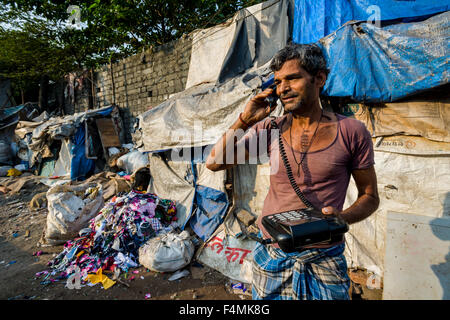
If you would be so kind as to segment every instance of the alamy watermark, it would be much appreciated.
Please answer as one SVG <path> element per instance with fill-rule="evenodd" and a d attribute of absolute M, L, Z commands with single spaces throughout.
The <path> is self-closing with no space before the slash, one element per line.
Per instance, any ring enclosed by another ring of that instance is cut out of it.
<path fill-rule="evenodd" d="M 369 16 L 366 22 L 372 24 L 378 28 L 382 27 L 381 26 L 381 10 L 379 6 L 377 5 L 371 5 L 366 9 L 366 13 L 370 15 Z"/>
<path fill-rule="evenodd" d="M 74 269 L 74 273 L 72 274 L 67 278 L 66 285 L 67 288 L 72 290 L 73 289 L 81 289 L 81 272 L 79 267 L 75 265 Z"/>
<path fill-rule="evenodd" d="M 66 11 L 66 12 L 70 14 L 69 18 L 66 21 L 66 25 L 68 28 L 75 29 L 79 29 L 81 26 L 81 10 L 79 6 L 75 5 L 69 5 L 69 6 Z"/>

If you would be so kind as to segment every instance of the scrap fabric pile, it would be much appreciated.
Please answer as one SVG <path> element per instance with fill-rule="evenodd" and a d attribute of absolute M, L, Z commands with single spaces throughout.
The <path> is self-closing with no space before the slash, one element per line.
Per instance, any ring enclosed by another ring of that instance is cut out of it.
<path fill-rule="evenodd" d="M 155 194 L 136 191 L 135 190 L 123 196 L 114 197 L 102 208 L 97 216 L 90 221 L 89 227 L 80 231 L 80 237 L 66 243 L 62 252 L 48 263 L 52 270 L 40 272 L 36 276 L 46 275 L 41 284 L 46 284 L 65 279 L 77 272 L 83 281 L 89 280 L 93 273 L 99 274 L 103 271 L 111 271 L 115 273 L 128 272 L 129 268 L 138 267 L 138 249 L 149 239 L 162 232 L 167 232 L 176 227 L 176 210 L 175 203 L 170 200 L 161 199 Z"/>

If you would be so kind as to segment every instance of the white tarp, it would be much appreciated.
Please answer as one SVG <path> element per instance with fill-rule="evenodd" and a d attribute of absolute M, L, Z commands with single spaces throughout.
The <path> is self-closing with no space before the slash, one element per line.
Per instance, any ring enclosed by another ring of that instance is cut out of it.
<path fill-rule="evenodd" d="M 53 175 L 62 177 L 63 176 L 69 176 L 70 178 L 71 168 L 71 161 L 72 157 L 71 154 L 71 150 L 72 144 L 69 138 L 67 138 L 62 140 L 62 142 L 58 157 L 58 160 L 56 161 L 54 170 Z"/>
<path fill-rule="evenodd" d="M 236 24 L 232 21 L 210 28 L 197 31 L 192 35 L 192 44 L 190 64 L 185 89 L 204 83 L 215 83 L 219 74 L 224 60 L 233 39 L 236 26 Z"/>
<path fill-rule="evenodd" d="M 160 198 L 172 200 L 176 202 L 178 223 L 180 227 L 184 227 L 190 217 L 193 202 L 195 193 L 194 178 L 190 162 L 175 161 L 169 160 L 164 157 L 165 153 L 159 153 L 157 154 L 150 154 L 149 158 L 150 162 L 150 171 L 152 178 L 148 191 L 157 194 Z M 196 184 L 212 188 L 219 191 L 225 192 L 225 185 L 226 171 L 213 172 L 207 169 L 204 163 L 196 163 L 197 177 Z"/>
<path fill-rule="evenodd" d="M 220 86 L 212 84 L 205 84 L 194 87 L 172 97 L 156 107 L 141 114 L 138 118 L 139 124 L 133 136 L 136 146 L 142 152 L 181 148 L 198 147 L 215 144 L 223 134 L 236 120 L 244 109 L 245 105 L 257 88 L 261 85 L 263 80 L 271 71 L 265 67 L 233 79 Z M 271 114 L 279 115 L 283 112 L 280 107 Z"/>
<path fill-rule="evenodd" d="M 255 241 L 238 238 L 229 235 L 224 231 L 223 227 L 220 227 L 216 235 L 211 238 L 203 249 L 198 252 L 197 260 L 220 272 L 231 279 L 247 283 L 252 283 L 252 260 L 253 258 L 252 251 L 255 245 Z"/>
<path fill-rule="evenodd" d="M 388 212 L 387 217 L 385 270 L 383 293 L 383 300 L 450 300 L 449 253 L 450 229 L 450 220 L 449 216 L 442 218 L 433 218 L 407 213 Z"/>
<path fill-rule="evenodd" d="M 230 210 L 222 225 L 210 239 L 202 250 L 198 252 L 198 260 L 203 263 L 217 270 L 223 274 L 235 280 L 247 283 L 251 283 L 252 275 L 251 262 L 253 257 L 251 252 L 256 244 L 254 240 L 249 239 L 242 236 L 242 230 L 235 215 L 242 209 L 246 210 L 255 217 L 261 215 L 263 203 L 269 188 L 269 181 L 270 167 L 268 163 L 258 165 L 252 164 L 239 165 L 233 168 L 233 178 L 234 182 L 233 195 L 233 206 Z"/>
<path fill-rule="evenodd" d="M 289 35 L 289 25 L 288 16 L 292 3 L 288 0 L 270 0 L 241 10 L 226 22 L 220 25 L 198 31 L 193 34 L 191 56 L 190 63 L 186 85 L 186 89 L 204 83 L 224 82 L 225 79 L 230 79 L 250 68 L 258 68 L 267 63 L 278 50 L 286 45 Z"/>
<path fill-rule="evenodd" d="M 430 140 L 441 142 L 450 142 L 450 99 L 444 99 L 442 100 L 419 100 L 379 104 L 381 105 L 369 106 L 362 104 L 349 104 L 344 111 L 345 114 L 349 114 L 363 122 L 374 137 L 398 135 L 421 136 Z"/>
<path fill-rule="evenodd" d="M 388 211 L 393 211 L 438 218 L 450 214 L 450 203 L 447 198 L 450 190 L 450 158 L 446 155 L 433 155 L 419 156 L 414 154 L 396 153 L 395 150 L 406 151 L 401 147 L 391 146 L 391 151 L 375 151 L 375 169 L 377 174 L 380 203 L 378 210 L 367 219 L 350 226 L 350 230 L 346 236 L 347 245 L 345 252 L 349 266 L 369 269 L 376 265 L 383 272 L 386 246 L 385 240 L 386 236 L 386 215 Z M 357 199 L 357 191 L 353 179 L 351 179 L 349 188 L 344 206 L 346 208 Z M 404 137 L 392 137 L 392 139 L 399 139 Z M 415 137 L 406 137 L 410 139 Z"/>
<path fill-rule="evenodd" d="M 233 186 L 233 207 L 230 213 L 226 218 L 224 222 L 224 226 L 227 234 L 238 237 L 241 235 L 242 231 L 236 218 L 236 214 L 242 209 L 244 209 L 255 217 L 258 217 L 262 212 L 263 204 L 269 189 L 270 181 L 270 167 L 269 163 L 264 163 L 262 164 L 247 164 L 239 165 L 233 168 L 234 185 Z"/>

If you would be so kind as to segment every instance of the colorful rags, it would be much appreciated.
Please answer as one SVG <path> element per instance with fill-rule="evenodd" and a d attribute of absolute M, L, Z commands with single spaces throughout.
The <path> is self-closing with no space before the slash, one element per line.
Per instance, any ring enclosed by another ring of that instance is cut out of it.
<path fill-rule="evenodd" d="M 36 277 L 46 275 L 41 284 L 47 284 L 69 278 L 74 272 L 80 272 L 80 278 L 84 281 L 88 281 L 88 274 L 96 273 L 100 268 L 104 271 L 118 272 L 117 268 L 126 273 L 129 268 L 139 267 L 138 256 L 138 249 L 149 239 L 160 233 L 172 230 L 177 227 L 176 207 L 174 201 L 159 198 L 157 195 L 134 190 L 125 195 L 113 197 L 99 212 L 97 216 L 90 220 L 89 228 L 81 229 L 79 237 L 65 243 L 63 251 L 48 263 L 52 270 L 37 273 Z"/>

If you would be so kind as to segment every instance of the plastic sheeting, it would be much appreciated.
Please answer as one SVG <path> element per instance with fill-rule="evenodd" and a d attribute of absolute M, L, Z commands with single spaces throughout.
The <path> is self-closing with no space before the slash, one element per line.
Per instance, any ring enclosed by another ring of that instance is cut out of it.
<path fill-rule="evenodd" d="M 56 176 L 62 177 L 63 176 L 69 176 L 71 172 L 71 158 L 70 151 L 72 148 L 72 144 L 69 138 L 62 140 L 62 142 L 61 147 L 59 152 L 58 159 L 55 164 L 53 175 Z"/>
<path fill-rule="evenodd" d="M 450 3 L 437 0 L 415 0 L 409 1 L 387 0 L 357 0 L 353 1 L 343 0 L 295 0 L 294 22 L 293 33 L 293 41 L 297 43 L 313 43 L 330 34 L 349 21 L 353 20 L 370 21 L 390 20 L 411 21 L 418 20 L 425 16 L 450 10 Z"/>
<path fill-rule="evenodd" d="M 113 106 L 106 107 L 63 117 L 53 117 L 36 126 L 36 123 L 27 121 L 19 121 L 17 128 L 17 134 L 23 136 L 30 132 L 29 128 L 33 128 L 31 142 L 28 146 L 32 153 L 30 160 L 30 167 L 33 167 L 35 163 L 41 161 L 43 154 L 54 139 L 59 139 L 61 140 L 73 136 L 78 128 L 87 118 L 97 116 L 105 116 L 110 115 L 114 110 Z"/>
<path fill-rule="evenodd" d="M 215 236 L 211 238 L 203 249 L 197 252 L 197 260 L 202 263 L 220 272 L 230 278 L 241 282 L 250 283 L 252 282 L 252 260 L 253 258 L 252 251 L 255 245 L 255 241 L 235 237 L 228 235 L 221 226 Z"/>
<path fill-rule="evenodd" d="M 217 228 L 223 221 L 229 205 L 226 193 L 219 191 L 215 189 L 199 185 L 200 186 L 196 186 L 194 202 L 196 207 L 192 214 L 190 221 L 191 226 L 193 231 L 204 241 L 208 240 L 209 238 Z"/>
<path fill-rule="evenodd" d="M 204 84 L 188 89 L 176 95 L 150 110 L 138 116 L 138 126 L 133 136 L 136 147 L 142 152 L 149 151 L 151 152 L 176 148 L 200 147 L 215 144 L 227 129 L 238 119 L 239 113 L 244 110 L 245 105 L 257 88 L 261 86 L 263 79 L 271 73 L 267 67 L 263 67 L 233 79 L 221 85 Z M 280 105 L 272 114 L 277 115 L 283 114 Z"/>
<path fill-rule="evenodd" d="M 237 237 L 241 236 L 242 232 L 241 227 L 237 221 L 236 214 L 242 209 L 257 217 L 261 214 L 264 201 L 269 189 L 270 181 L 270 167 L 269 163 L 264 163 L 262 164 L 246 164 L 235 166 L 233 169 L 233 207 L 230 214 L 226 218 L 224 223 L 227 234 Z"/>
<path fill-rule="evenodd" d="M 322 47 L 331 71 L 322 93 L 326 96 L 343 97 L 348 97 L 360 102 L 391 102 L 415 93 L 449 83 L 449 70 L 448 66 L 450 53 L 449 47 L 450 35 L 450 11 L 432 17 L 422 22 L 398 24 L 380 28 L 368 23 L 350 23 L 342 27 L 332 34 L 320 40 L 318 44 Z"/>
<path fill-rule="evenodd" d="M 149 187 L 149 191 L 158 195 L 175 201 L 177 208 L 178 225 L 183 229 L 191 218 L 190 225 L 196 234 L 204 240 L 208 239 L 223 221 L 229 205 L 225 190 L 225 181 L 226 171 L 213 172 L 207 169 L 204 163 L 195 163 L 171 160 L 167 153 L 155 153 L 150 155 L 150 169 L 152 180 Z"/>
<path fill-rule="evenodd" d="M 276 52 L 286 44 L 289 38 L 289 15 L 292 15 L 292 3 L 288 0 L 270 0 L 238 11 L 233 18 L 222 24 L 208 29 L 200 30 L 193 34 L 191 57 L 186 85 L 186 89 L 202 83 L 223 83 L 251 68 L 259 68 L 268 62 Z"/>
<path fill-rule="evenodd" d="M 363 122 L 371 133 L 373 137 L 384 137 L 396 135 L 421 136 L 427 139 L 439 142 L 450 142 L 450 99 L 440 100 L 414 100 L 392 103 L 371 105 L 357 104 L 349 104 L 340 110 L 347 116 L 353 117 Z M 411 149 L 424 150 L 408 143 L 405 147 Z"/>
<path fill-rule="evenodd" d="M 450 239 L 450 218 L 432 218 L 419 215 L 392 212 L 388 212 L 387 219 L 386 255 L 385 262 L 385 273 L 383 285 L 383 300 L 450 300 L 449 251 L 448 243 Z"/>
<path fill-rule="evenodd" d="M 86 158 L 85 153 L 85 137 L 86 137 L 84 125 L 80 125 L 75 133 L 71 138 L 72 145 L 71 150 L 71 166 L 70 177 L 72 181 L 77 180 L 85 180 L 89 176 L 94 173 L 95 168 L 95 164 L 94 160 Z"/>
<path fill-rule="evenodd" d="M 368 218 L 358 223 L 351 225 L 346 237 L 346 249 L 345 253 L 349 267 L 357 267 L 369 269 L 375 266 L 384 271 L 387 231 L 386 227 L 387 223 L 386 217 L 388 211 L 392 211 L 438 218 L 450 215 L 450 204 L 448 200 L 450 187 L 449 156 L 435 155 L 420 156 L 413 154 L 406 154 L 404 150 L 398 150 L 398 147 L 392 146 L 389 150 L 387 145 L 384 151 L 375 151 L 375 168 L 377 175 L 380 204 L 378 210 Z M 357 191 L 353 180 L 351 178 L 344 208 L 352 204 L 357 198 Z"/>
<path fill-rule="evenodd" d="M 255 217 L 261 215 L 263 203 L 269 189 L 270 167 L 268 163 L 262 164 L 251 164 L 239 165 L 233 168 L 233 207 L 231 207 L 223 223 L 209 240 L 204 248 L 198 252 L 198 260 L 212 268 L 233 279 L 242 282 L 251 283 L 252 277 L 252 270 L 251 266 L 252 256 L 251 252 L 257 242 L 241 235 L 243 235 L 241 227 L 236 217 L 236 213 L 243 209 Z"/>

